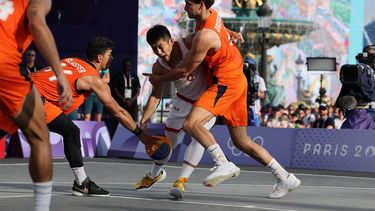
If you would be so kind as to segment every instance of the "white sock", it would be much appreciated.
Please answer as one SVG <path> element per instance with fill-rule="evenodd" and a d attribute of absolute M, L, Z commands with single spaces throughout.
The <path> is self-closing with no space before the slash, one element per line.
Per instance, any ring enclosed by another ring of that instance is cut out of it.
<path fill-rule="evenodd" d="M 185 152 L 184 157 L 184 163 L 183 163 L 179 178 L 185 177 L 189 178 L 192 173 L 197 165 L 198 165 L 203 155 L 205 150 L 203 146 L 194 139 L 192 139 L 192 141 L 189 145 Z"/>
<path fill-rule="evenodd" d="M 34 183 L 33 182 L 34 196 L 34 211 L 49 211 L 50 202 L 51 198 L 52 186 L 53 182 L 51 181 L 46 182 Z"/>
<path fill-rule="evenodd" d="M 159 175 L 163 168 L 164 164 L 165 163 L 161 164 L 157 163 L 154 162 L 150 172 L 147 174 L 152 178 L 154 178 Z"/>
<path fill-rule="evenodd" d="M 207 150 L 208 152 L 215 162 L 220 161 L 220 162 L 224 162 L 224 163 L 228 162 L 228 161 L 221 148 L 218 144 L 214 144 L 207 148 Z"/>
<path fill-rule="evenodd" d="M 185 152 L 184 156 L 184 160 L 193 165 L 196 166 L 198 165 L 200 161 L 203 156 L 205 150 L 203 146 L 198 142 L 194 139 L 192 139 L 191 143 L 190 143 Z"/>
<path fill-rule="evenodd" d="M 273 158 L 267 166 L 269 168 L 270 168 L 273 173 L 277 173 L 275 174 L 277 178 L 281 180 L 285 180 L 288 176 L 289 174 L 277 161 Z"/>
<path fill-rule="evenodd" d="M 79 184 L 77 185 L 82 185 L 82 183 L 87 177 L 86 173 L 85 172 L 83 165 L 82 167 L 79 167 L 71 168 L 74 176 L 75 177 L 75 181 Z"/>
<path fill-rule="evenodd" d="M 195 169 L 195 168 L 185 163 L 183 163 L 179 178 L 183 178 L 184 177 L 189 178 Z"/>

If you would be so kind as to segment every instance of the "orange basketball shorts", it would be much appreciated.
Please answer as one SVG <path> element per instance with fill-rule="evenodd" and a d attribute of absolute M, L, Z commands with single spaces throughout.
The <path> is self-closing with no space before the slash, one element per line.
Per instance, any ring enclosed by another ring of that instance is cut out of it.
<path fill-rule="evenodd" d="M 4 64 L 0 68 L 0 109 L 4 114 L 12 117 L 15 116 L 20 109 L 23 104 L 25 97 L 30 91 L 32 86 L 30 81 L 26 81 L 25 77 L 21 75 L 19 66 L 13 66 L 9 64 Z"/>
<path fill-rule="evenodd" d="M 217 83 L 211 85 L 202 95 L 194 105 L 204 108 L 212 113 L 217 116 L 223 116 L 225 119 L 227 124 L 233 127 L 242 126 L 247 126 L 247 81 L 245 76 L 236 79 L 223 82 L 219 79 Z"/>

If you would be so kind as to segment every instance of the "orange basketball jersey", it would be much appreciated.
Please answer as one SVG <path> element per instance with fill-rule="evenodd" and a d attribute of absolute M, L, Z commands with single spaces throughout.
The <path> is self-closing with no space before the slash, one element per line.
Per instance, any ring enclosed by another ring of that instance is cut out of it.
<path fill-rule="evenodd" d="M 243 62 L 242 57 L 238 49 L 235 44 L 231 39 L 229 34 L 225 28 L 222 19 L 218 15 L 216 11 L 212 9 L 210 9 L 211 14 L 209 16 L 203 23 L 199 25 L 197 24 L 195 31 L 198 31 L 204 28 L 211 29 L 219 35 L 221 42 L 221 46 L 219 50 L 212 55 L 206 55 L 205 60 L 209 66 L 213 71 L 213 76 L 215 76 L 221 81 L 230 81 L 238 78 L 243 76 L 242 70 L 243 68 Z"/>
<path fill-rule="evenodd" d="M 26 20 L 26 9 L 28 5 L 28 0 L 19 0 L 15 1 L 5 0 L 0 3 L 0 46 L 0 65 L 6 71 L 9 65 L 14 69 L 14 64 L 19 64 L 22 59 L 22 55 L 32 41 L 32 36 L 28 29 L 28 23 Z M 6 65 L 6 67 L 3 66 Z"/>
<path fill-rule="evenodd" d="M 28 0 L 19 0 L 15 1 L 7 0 L 2 0 L 0 4 L 0 109 L 5 115 L 13 116 L 18 112 L 22 105 L 25 96 L 30 90 L 31 86 L 29 82 L 25 80 L 25 77 L 21 75 L 19 65 L 22 59 L 22 55 L 33 39 L 28 28 L 28 21 L 26 17 L 26 12 L 28 4 Z"/>
<path fill-rule="evenodd" d="M 49 66 L 46 68 L 30 74 L 30 77 L 35 86 L 43 98 L 61 109 L 65 113 L 69 113 L 73 111 L 77 108 L 82 104 L 84 100 L 90 93 L 79 93 L 76 88 L 75 84 L 77 79 L 84 76 L 95 76 L 99 77 L 99 74 L 95 67 L 87 61 L 77 58 L 66 58 L 61 60 L 61 64 L 64 73 L 71 87 L 72 91 L 72 106 L 68 109 L 64 109 L 58 105 L 59 96 L 57 90 L 57 82 L 56 77 L 54 73 Z"/>

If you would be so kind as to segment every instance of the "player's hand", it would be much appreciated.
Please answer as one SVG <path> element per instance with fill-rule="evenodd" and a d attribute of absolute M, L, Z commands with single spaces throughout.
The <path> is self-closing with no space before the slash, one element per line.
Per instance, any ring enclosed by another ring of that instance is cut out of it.
<path fill-rule="evenodd" d="M 237 43 L 239 40 L 241 44 L 244 43 L 244 39 L 242 33 L 240 32 L 236 32 L 229 30 L 227 30 L 231 38 L 231 40 L 235 43 Z"/>
<path fill-rule="evenodd" d="M 148 76 L 149 78 L 150 83 L 153 85 L 155 85 L 159 83 L 159 76 L 155 75 L 151 73 L 143 73 L 144 76 Z"/>
<path fill-rule="evenodd" d="M 63 106 L 64 109 L 66 109 L 70 107 L 72 102 L 72 93 L 71 88 L 65 76 L 65 75 L 61 74 L 63 75 L 57 76 L 57 89 L 59 96 L 59 105 Z"/>

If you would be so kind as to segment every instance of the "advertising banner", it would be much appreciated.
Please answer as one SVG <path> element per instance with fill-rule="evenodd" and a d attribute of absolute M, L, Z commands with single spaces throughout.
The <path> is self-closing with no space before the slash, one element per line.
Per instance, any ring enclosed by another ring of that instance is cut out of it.
<path fill-rule="evenodd" d="M 289 167 L 293 150 L 293 140 L 295 140 L 297 135 L 297 130 L 293 129 L 273 129 L 271 133 L 269 128 L 264 128 L 248 127 L 248 133 L 252 140 L 263 146 L 284 166 Z M 142 159 L 149 159 L 145 153 L 144 146 L 133 134 L 121 126 L 119 126 L 113 138 L 111 146 L 108 153 L 109 156 Z M 237 164 L 250 165 L 260 165 L 260 164 L 236 148 L 232 142 L 227 127 L 222 125 L 216 125 L 211 131 L 217 142 L 221 147 L 227 158 Z M 185 151 L 191 141 L 191 137 L 189 135 L 185 135 L 175 149 L 170 160 L 172 161 L 182 162 Z M 164 125 L 156 125 L 154 124 L 149 126 L 148 130 L 150 134 L 164 134 Z M 200 163 L 213 163 L 212 158 L 206 153 L 205 153 Z"/>
<path fill-rule="evenodd" d="M 90 157 L 99 156 L 106 157 L 111 143 L 109 134 L 104 122 L 90 121 L 73 121 L 80 129 L 81 148 L 83 157 Z M 19 156 L 27 158 L 30 157 L 30 146 L 24 136 L 19 129 L 16 136 L 12 138 L 12 142 L 18 142 L 16 143 L 9 143 L 14 147 L 9 147 L 9 157 Z M 50 139 L 52 154 L 53 158 L 60 157 L 64 157 L 64 153 L 63 138 L 59 135 L 55 133 L 50 133 Z"/>
<path fill-rule="evenodd" d="M 292 168 L 322 169 L 367 172 L 375 172 L 375 130 L 357 130 L 345 129 L 337 130 L 315 129 L 306 129 L 302 130 L 299 130 L 292 160 Z"/>

